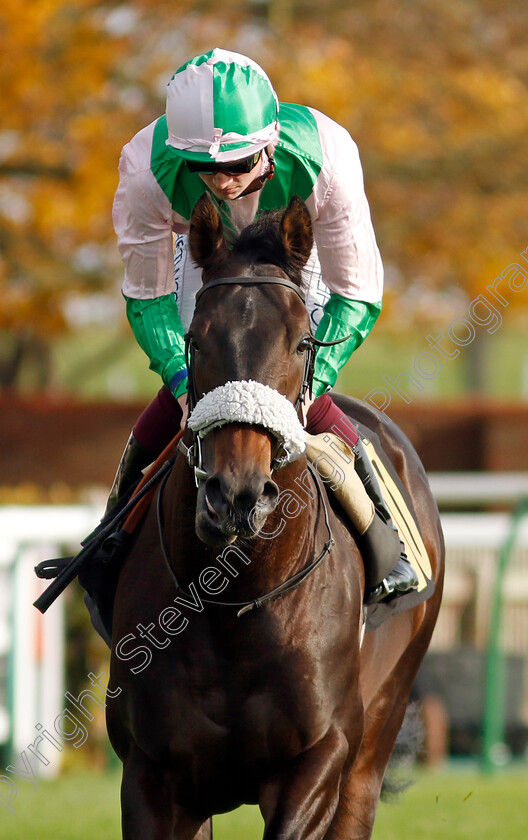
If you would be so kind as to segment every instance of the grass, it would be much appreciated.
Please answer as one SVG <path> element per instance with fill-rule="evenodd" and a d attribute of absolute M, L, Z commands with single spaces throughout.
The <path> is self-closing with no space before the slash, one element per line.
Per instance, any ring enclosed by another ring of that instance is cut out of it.
<path fill-rule="evenodd" d="M 336 384 L 336 390 L 362 398 L 374 388 L 388 388 L 394 406 L 404 405 L 404 400 L 383 376 L 387 376 L 395 382 L 402 373 L 409 372 L 424 390 L 410 384 L 410 379 L 404 379 L 403 389 L 412 403 L 443 399 L 455 400 L 468 393 L 472 367 L 475 363 L 476 343 L 461 348 L 457 359 L 443 359 L 432 379 L 424 378 L 414 366 L 416 360 L 423 352 L 432 352 L 425 339 L 427 329 L 394 335 L 380 329 L 375 329 L 370 337 L 354 354 L 341 373 Z M 495 334 L 481 336 L 480 348 L 483 385 L 482 396 L 498 399 L 526 399 L 528 360 L 525 338 L 519 329 L 513 327 L 505 328 Z M 443 345 L 451 352 L 455 346 L 447 339 Z M 423 362 L 427 373 L 430 360 Z"/>
<path fill-rule="evenodd" d="M 528 765 L 486 778 L 472 770 L 450 769 L 442 772 L 418 773 L 415 784 L 393 804 L 381 804 L 372 840 L 492 840 L 525 840 L 527 833 L 526 801 L 528 790 Z M 87 837 L 95 837 L 99 840 L 119 840 L 119 774 L 71 774 L 54 781 L 41 781 L 38 791 L 33 790 L 29 781 L 19 780 L 17 798 L 13 801 L 14 815 L 0 807 L 0 840 L 83 840 Z M 232 814 L 215 818 L 215 840 L 258 840 L 262 835 L 262 822 L 257 808 L 244 808 Z M 8 796 L 2 784 L 0 795 Z"/>
<path fill-rule="evenodd" d="M 528 766 L 522 770 L 505 772 L 495 777 L 486 777 L 473 772 L 458 772 L 421 774 L 416 783 L 393 805 L 380 805 L 373 840 L 449 840 L 523 840 L 527 835 L 526 796 L 528 789 Z"/>

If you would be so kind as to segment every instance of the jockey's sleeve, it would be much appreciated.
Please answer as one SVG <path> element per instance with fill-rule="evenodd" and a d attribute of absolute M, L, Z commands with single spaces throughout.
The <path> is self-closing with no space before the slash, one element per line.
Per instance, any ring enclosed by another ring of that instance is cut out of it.
<path fill-rule="evenodd" d="M 122 289 L 126 298 L 149 299 L 167 295 L 174 290 L 174 272 L 173 227 L 184 220 L 173 211 L 169 200 L 158 184 L 150 168 L 153 125 L 142 130 L 123 149 L 119 163 L 119 183 L 114 198 L 112 214 L 120 252 L 124 263 L 125 275 Z"/>
<path fill-rule="evenodd" d="M 347 131 L 324 115 L 314 111 L 317 122 L 324 159 L 324 164 L 308 202 L 309 209 L 313 201 L 313 229 L 323 281 L 331 293 L 339 295 L 348 300 L 374 304 L 381 301 L 383 293 L 383 266 L 377 245 L 364 185 L 362 167 L 357 147 Z"/>
<path fill-rule="evenodd" d="M 339 344 L 328 347 L 318 347 L 316 356 L 314 372 L 313 389 L 315 396 L 319 396 L 335 384 L 339 371 L 370 332 L 381 311 L 382 306 L 381 302 L 371 303 L 348 299 L 334 293 L 330 297 L 324 308 L 324 312 L 316 332 L 316 338 L 325 341 L 332 341 L 351 335 L 350 339 Z"/>
<path fill-rule="evenodd" d="M 128 319 L 137 342 L 150 359 L 150 368 L 161 376 L 163 381 L 176 398 L 185 393 L 187 389 L 187 371 L 186 366 L 184 332 L 174 294 L 171 294 L 149 299 L 135 299 L 126 297 Z"/>

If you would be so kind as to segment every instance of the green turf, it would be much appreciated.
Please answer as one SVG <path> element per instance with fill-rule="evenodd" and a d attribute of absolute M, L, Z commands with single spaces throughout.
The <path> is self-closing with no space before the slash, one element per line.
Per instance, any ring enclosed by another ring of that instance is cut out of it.
<path fill-rule="evenodd" d="M 523 768 L 504 772 L 492 778 L 484 777 L 472 771 L 451 770 L 447 772 L 417 774 L 416 783 L 394 804 L 380 806 L 373 840 L 525 840 L 528 833 L 528 765 Z M 0 840 L 84 840 L 89 837 L 98 840 L 119 840 L 119 776 L 115 775 L 73 774 L 52 782 L 40 782 L 39 790 L 34 791 L 29 781 L 19 780 L 17 798 L 13 801 L 14 815 L 0 807 Z M 256 840 L 261 837 L 262 822 L 256 808 L 244 808 L 235 813 L 215 818 L 215 840 Z M 0 795 L 8 795 L 2 784 Z"/>
<path fill-rule="evenodd" d="M 373 838 L 377 840 L 467 840 L 522 840 L 528 836 L 528 819 L 526 805 L 528 790 L 528 766 L 523 771 L 507 772 L 492 778 L 465 772 L 422 774 L 414 785 L 393 805 L 380 805 Z"/>

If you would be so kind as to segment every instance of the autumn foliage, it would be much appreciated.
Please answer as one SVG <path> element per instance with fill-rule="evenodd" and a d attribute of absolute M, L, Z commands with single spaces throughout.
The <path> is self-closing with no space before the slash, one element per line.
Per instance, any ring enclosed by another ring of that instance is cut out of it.
<path fill-rule="evenodd" d="M 3 0 L 0 9 L 0 265 L 0 339 L 4 336 L 4 383 L 13 380 L 13 354 L 29 341 L 44 349 L 52 336 L 69 328 L 64 303 L 73 294 L 118 293 L 121 269 L 111 224 L 111 202 L 117 182 L 117 164 L 121 146 L 139 129 L 163 111 L 164 86 L 176 68 L 192 55 L 219 44 L 250 54 L 268 70 L 281 99 L 314 105 L 347 126 L 359 145 L 374 222 L 388 277 L 387 311 L 397 318 L 433 319 L 442 313 L 442 301 L 472 298 L 528 245 L 525 215 L 527 176 L 525 147 L 528 134 L 528 8 L 523 0 L 442 0 L 333 2 L 329 0 L 297 0 L 250 3 L 170 2 L 151 0 L 102 4 L 96 0 Z"/>

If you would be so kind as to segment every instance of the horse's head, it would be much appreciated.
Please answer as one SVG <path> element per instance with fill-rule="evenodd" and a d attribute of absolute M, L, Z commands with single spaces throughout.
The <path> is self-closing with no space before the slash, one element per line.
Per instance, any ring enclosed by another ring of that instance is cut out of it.
<path fill-rule="evenodd" d="M 266 214 L 240 234 L 230 248 L 226 241 L 220 214 L 208 195 L 201 197 L 192 214 L 190 233 L 190 254 L 203 271 L 203 286 L 198 294 L 194 316 L 187 335 L 190 373 L 191 427 L 201 431 L 196 531 L 201 540 L 217 548 L 233 541 L 238 536 L 253 536 L 261 529 L 278 498 L 278 488 L 271 475 L 278 454 L 292 448 L 296 456 L 302 451 L 302 431 L 296 415 L 313 350 L 308 315 L 300 293 L 301 271 L 310 254 L 313 242 L 310 218 L 304 202 L 295 197 L 283 213 Z"/>

